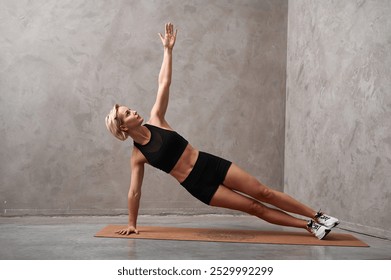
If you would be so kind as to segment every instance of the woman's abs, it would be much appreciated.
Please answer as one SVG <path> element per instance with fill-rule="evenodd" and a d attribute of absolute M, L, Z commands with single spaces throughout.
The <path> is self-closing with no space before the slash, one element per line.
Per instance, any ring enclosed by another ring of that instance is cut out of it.
<path fill-rule="evenodd" d="M 192 170 L 196 161 L 198 157 L 199 151 L 195 149 L 189 144 L 188 144 L 183 153 L 174 167 L 169 174 L 171 175 L 178 180 L 179 183 L 181 183 L 185 180 Z"/>

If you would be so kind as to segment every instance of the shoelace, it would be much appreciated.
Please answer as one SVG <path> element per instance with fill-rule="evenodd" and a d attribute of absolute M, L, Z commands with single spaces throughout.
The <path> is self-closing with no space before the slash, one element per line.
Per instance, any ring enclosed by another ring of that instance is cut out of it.
<path fill-rule="evenodd" d="M 313 220 L 311 220 L 307 223 L 307 227 L 310 229 L 312 229 L 316 230 L 320 228 L 320 225 L 316 224 Z"/>
<path fill-rule="evenodd" d="M 315 215 L 314 217 L 315 219 L 320 218 L 323 214 L 323 212 L 321 212 L 321 208 Z"/>
<path fill-rule="evenodd" d="M 325 222 L 331 218 L 329 217 L 322 212 L 321 213 L 321 209 L 315 214 L 314 219 L 318 221 L 321 220 L 325 221 Z"/>

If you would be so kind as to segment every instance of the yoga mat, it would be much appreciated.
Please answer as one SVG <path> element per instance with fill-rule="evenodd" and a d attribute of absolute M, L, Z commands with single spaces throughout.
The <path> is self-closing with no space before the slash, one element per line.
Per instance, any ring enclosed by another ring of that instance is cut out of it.
<path fill-rule="evenodd" d="M 139 234 L 124 235 L 116 234 L 115 232 L 126 227 L 123 225 L 108 225 L 94 235 L 95 237 L 118 238 L 143 239 L 193 241 L 226 242 L 251 243 L 276 244 L 304 245 L 325 246 L 369 247 L 368 245 L 351 235 L 331 232 L 323 240 L 319 240 L 309 233 L 305 232 L 270 231 L 252 230 L 224 229 L 200 228 L 157 227 L 153 226 L 138 226 Z"/>

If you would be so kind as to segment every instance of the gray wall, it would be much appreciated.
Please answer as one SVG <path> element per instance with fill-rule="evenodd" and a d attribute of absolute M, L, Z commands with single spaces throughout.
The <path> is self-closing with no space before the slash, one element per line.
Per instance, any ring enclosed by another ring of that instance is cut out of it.
<path fill-rule="evenodd" d="M 387 0 L 377 1 L 289 1 L 286 118 L 285 192 L 339 217 L 343 222 L 342 227 L 358 231 L 390 238 L 391 234 L 391 72 L 391 2 Z"/>
<path fill-rule="evenodd" d="M 148 115 L 156 94 L 158 73 L 163 55 L 158 32 L 163 32 L 164 22 L 171 20 L 180 29 L 174 54 L 174 70 L 168 121 L 196 147 L 232 160 L 270 186 L 282 190 L 283 183 L 285 96 L 287 1 L 264 0 L 226 1 L 53 1 L 24 1 L 2 0 L 0 4 L 0 207 L 2 216 L 29 214 L 109 214 L 126 213 L 126 199 L 130 176 L 129 159 L 132 143 L 118 141 L 105 130 L 104 117 L 116 102 L 135 108 L 144 116 Z M 144 182 L 141 213 L 155 213 L 170 212 L 189 213 L 220 212 L 191 198 L 174 179 L 148 166 Z"/>

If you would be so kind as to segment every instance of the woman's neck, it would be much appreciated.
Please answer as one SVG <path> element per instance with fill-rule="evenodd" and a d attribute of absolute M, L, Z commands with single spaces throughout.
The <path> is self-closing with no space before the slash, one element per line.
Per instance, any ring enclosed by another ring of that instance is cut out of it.
<path fill-rule="evenodd" d="M 136 128 L 133 128 L 129 134 L 130 137 L 137 143 L 141 145 L 144 145 L 148 143 L 150 139 L 151 135 L 151 133 L 148 128 L 147 128 L 144 126 L 140 126 Z"/>

